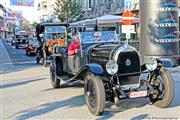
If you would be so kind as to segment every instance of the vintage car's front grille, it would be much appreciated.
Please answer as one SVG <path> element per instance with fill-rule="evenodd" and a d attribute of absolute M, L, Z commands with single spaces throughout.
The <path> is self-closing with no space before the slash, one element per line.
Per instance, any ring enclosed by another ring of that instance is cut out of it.
<path fill-rule="evenodd" d="M 26 44 L 26 40 L 24 38 L 22 41 L 22 44 Z"/>
<path fill-rule="evenodd" d="M 126 52 L 122 52 L 119 54 L 117 62 L 119 66 L 118 74 L 132 73 L 139 72 L 140 72 L 140 59 L 138 53 L 135 51 L 130 51 Z"/>
<path fill-rule="evenodd" d="M 26 44 L 26 39 L 20 39 L 18 40 L 20 44 Z"/>

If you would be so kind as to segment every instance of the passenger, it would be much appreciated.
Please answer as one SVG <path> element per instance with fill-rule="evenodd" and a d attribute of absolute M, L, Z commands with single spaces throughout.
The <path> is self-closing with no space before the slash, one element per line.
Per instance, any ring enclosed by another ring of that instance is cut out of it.
<path fill-rule="evenodd" d="M 76 54 L 80 49 L 79 43 L 79 39 L 77 35 L 75 39 L 75 40 L 69 44 L 68 49 L 68 56 L 71 56 Z"/>

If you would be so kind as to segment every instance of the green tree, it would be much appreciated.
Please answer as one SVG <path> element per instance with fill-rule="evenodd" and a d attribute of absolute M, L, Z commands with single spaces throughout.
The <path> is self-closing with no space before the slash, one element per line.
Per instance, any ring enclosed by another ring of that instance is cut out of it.
<path fill-rule="evenodd" d="M 32 24 L 31 22 L 31 28 L 35 28 L 35 27 L 37 24 L 36 20 L 35 22 L 34 20 Z"/>
<path fill-rule="evenodd" d="M 84 11 L 83 13 L 82 7 L 81 5 L 73 0 L 58 0 L 55 2 L 55 6 L 54 8 L 55 12 L 57 15 L 59 20 L 61 20 L 63 22 L 72 22 L 74 21 L 83 19 Z"/>

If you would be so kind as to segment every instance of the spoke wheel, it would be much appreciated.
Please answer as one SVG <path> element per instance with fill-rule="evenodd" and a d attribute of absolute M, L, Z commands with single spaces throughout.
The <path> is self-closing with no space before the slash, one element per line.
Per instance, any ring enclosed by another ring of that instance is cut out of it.
<path fill-rule="evenodd" d="M 154 105 L 161 108 L 168 107 L 171 103 L 173 99 L 174 93 L 174 87 L 173 80 L 170 74 L 167 69 L 166 69 L 162 67 L 160 70 L 160 72 L 158 76 L 157 77 L 153 76 L 152 77 L 151 83 L 150 83 L 154 89 L 155 91 L 155 93 L 150 95 L 149 98 L 150 100 L 153 104 Z"/>
<path fill-rule="evenodd" d="M 103 81 L 101 80 L 99 76 L 95 75 L 92 73 L 88 72 L 86 75 L 84 87 L 85 100 L 89 110 L 92 114 L 98 116 L 96 115 L 100 115 L 104 112 L 105 104 L 105 91 Z"/>
<path fill-rule="evenodd" d="M 52 63 L 50 66 L 50 74 L 51 84 L 53 88 L 59 88 L 60 86 L 60 79 L 57 78 L 56 71 Z"/>
<path fill-rule="evenodd" d="M 43 64 L 46 68 L 47 66 L 47 56 L 45 50 L 43 53 Z"/>
<path fill-rule="evenodd" d="M 60 87 L 60 83 L 61 81 L 58 77 L 59 75 L 59 77 L 63 75 L 64 74 L 63 71 L 63 67 L 61 63 L 62 62 L 57 62 L 56 65 L 53 65 L 53 62 L 51 62 L 50 67 L 50 74 L 51 84 L 53 87 L 54 88 L 59 88 Z"/>

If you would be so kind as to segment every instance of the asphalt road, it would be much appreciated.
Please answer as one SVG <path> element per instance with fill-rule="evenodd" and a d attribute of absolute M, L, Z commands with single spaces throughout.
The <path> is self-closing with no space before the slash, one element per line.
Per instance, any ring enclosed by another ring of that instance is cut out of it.
<path fill-rule="evenodd" d="M 155 106 L 149 105 L 148 99 L 141 99 L 121 100 L 117 107 L 108 103 L 103 116 L 96 117 L 90 114 L 85 103 L 83 93 L 83 86 L 77 83 L 76 85 L 68 86 L 58 89 L 52 89 L 49 78 L 49 68 L 41 66 L 36 64 L 34 57 L 30 57 L 26 56 L 24 50 L 12 48 L 10 44 L 0 42 L 0 68 L 1 82 L 0 86 L 1 98 L 0 110 L 1 120 L 9 120 L 14 119 L 18 120 L 31 119 L 48 120 L 55 119 L 59 120 L 64 119 L 123 119 L 133 120 L 146 119 L 162 119 L 160 120 L 169 119 L 180 119 L 180 68 L 171 69 L 174 80 L 175 86 L 175 93 L 173 101 L 170 107 L 164 109 L 156 108 Z"/>

